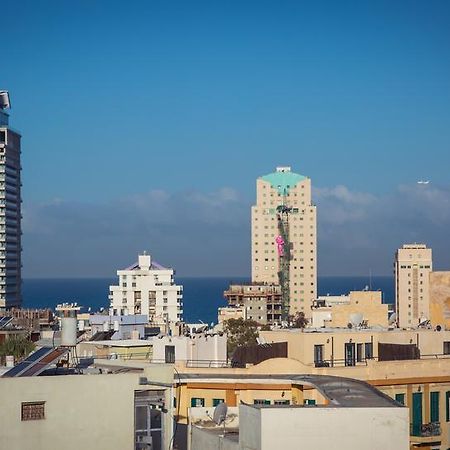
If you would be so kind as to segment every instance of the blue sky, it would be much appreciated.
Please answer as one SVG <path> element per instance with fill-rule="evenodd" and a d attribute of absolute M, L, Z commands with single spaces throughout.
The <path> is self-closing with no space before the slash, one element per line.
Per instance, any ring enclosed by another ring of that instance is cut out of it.
<path fill-rule="evenodd" d="M 249 273 L 249 207 L 254 198 L 255 178 L 285 164 L 312 178 L 319 211 L 319 273 L 340 274 L 390 273 L 393 253 L 400 243 L 413 239 L 433 244 L 438 265 L 450 267 L 450 249 L 444 229 L 450 224 L 449 172 L 450 149 L 450 4 L 445 1 L 214 2 L 22 1 L 3 0 L 0 13 L 6 18 L 0 64 L 0 87 L 12 93 L 11 125 L 23 133 L 24 276 L 107 276 L 132 260 L 139 249 L 147 249 L 164 263 L 175 266 L 181 275 L 240 275 Z M 342 212 L 356 208 L 365 198 L 364 213 L 343 224 Z M 337 268 L 333 259 L 338 250 L 348 256 L 346 264 Z M 419 178 L 432 180 L 427 192 L 417 191 Z M 424 211 L 435 211 L 438 198 L 439 220 Z M 336 247 L 335 237 L 349 241 Z M 416 214 L 419 200 L 426 203 Z M 213 216 L 229 215 L 226 221 Z M 362 251 L 360 259 L 351 256 Z"/>

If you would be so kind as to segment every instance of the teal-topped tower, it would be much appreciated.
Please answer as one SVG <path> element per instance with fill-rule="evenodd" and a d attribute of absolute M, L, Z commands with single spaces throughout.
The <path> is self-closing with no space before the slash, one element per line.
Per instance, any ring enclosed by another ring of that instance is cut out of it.
<path fill-rule="evenodd" d="M 293 172 L 289 166 L 281 166 L 273 172 L 257 178 L 256 203 L 252 208 L 251 218 L 252 266 L 252 281 L 256 282 L 279 283 L 282 287 L 284 302 L 284 311 L 272 309 L 267 305 L 267 319 L 274 321 L 284 321 L 289 313 L 290 316 L 302 311 L 308 318 L 312 302 L 317 296 L 317 231 L 316 208 L 311 199 L 311 178 Z"/>

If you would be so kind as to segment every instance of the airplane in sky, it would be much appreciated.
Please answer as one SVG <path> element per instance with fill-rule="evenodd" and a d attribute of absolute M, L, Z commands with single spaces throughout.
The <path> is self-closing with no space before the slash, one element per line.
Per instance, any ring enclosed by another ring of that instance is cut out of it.
<path fill-rule="evenodd" d="M 427 185 L 431 182 L 429 180 L 423 181 L 425 180 L 420 180 L 416 182 L 418 183 L 417 184 L 423 185 Z"/>

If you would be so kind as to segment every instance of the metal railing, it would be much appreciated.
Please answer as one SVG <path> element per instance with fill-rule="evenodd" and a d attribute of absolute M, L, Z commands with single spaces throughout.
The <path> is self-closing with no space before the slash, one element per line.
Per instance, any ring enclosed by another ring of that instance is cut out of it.
<path fill-rule="evenodd" d="M 442 432 L 441 429 L 440 422 L 431 422 L 424 424 L 410 424 L 410 435 L 417 437 L 425 437 L 440 436 Z"/>

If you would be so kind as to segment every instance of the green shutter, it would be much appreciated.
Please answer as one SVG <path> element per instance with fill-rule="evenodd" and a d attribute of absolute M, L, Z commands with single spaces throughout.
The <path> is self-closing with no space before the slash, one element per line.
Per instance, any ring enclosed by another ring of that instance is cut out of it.
<path fill-rule="evenodd" d="M 199 406 L 204 407 L 204 398 L 191 398 L 191 407 L 195 407 Z"/>
<path fill-rule="evenodd" d="M 213 405 L 214 407 L 218 405 L 219 404 L 224 402 L 224 399 L 219 399 L 215 398 L 214 400 L 213 398 Z"/>
<path fill-rule="evenodd" d="M 405 405 L 405 394 L 403 393 L 398 393 L 400 394 L 395 394 L 395 399 L 397 402 L 402 404 Z"/>
<path fill-rule="evenodd" d="M 431 392 L 430 395 L 430 422 L 439 422 L 439 392 Z"/>
<path fill-rule="evenodd" d="M 413 397 L 412 418 L 412 436 L 420 436 L 422 429 L 422 393 L 413 393 Z"/>
<path fill-rule="evenodd" d="M 450 391 L 447 391 L 446 394 L 446 421 L 449 422 L 450 420 Z"/>

